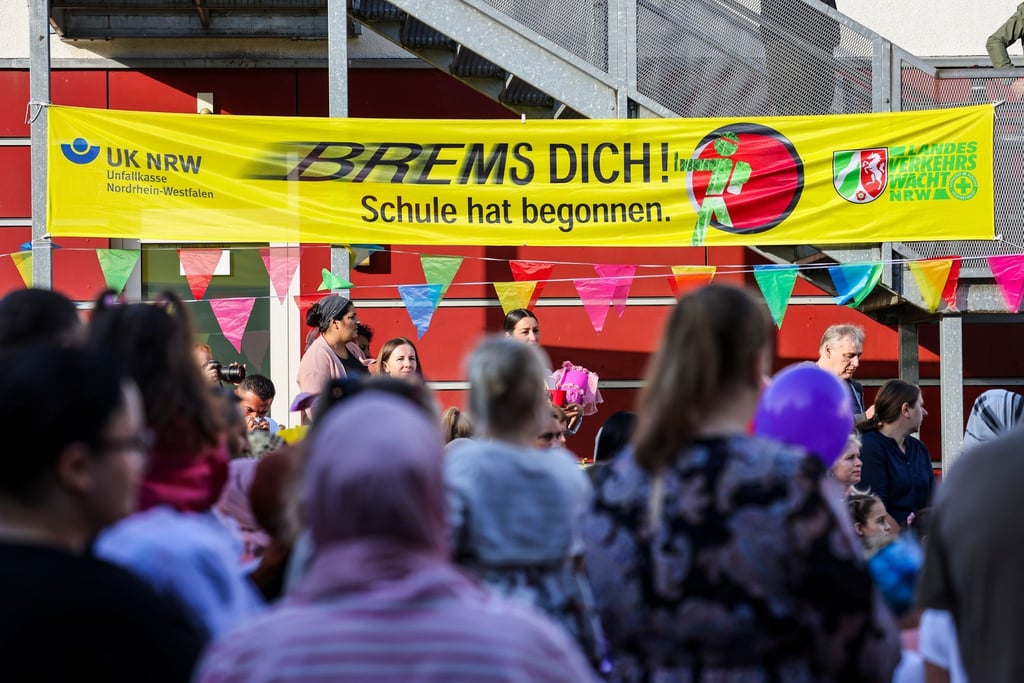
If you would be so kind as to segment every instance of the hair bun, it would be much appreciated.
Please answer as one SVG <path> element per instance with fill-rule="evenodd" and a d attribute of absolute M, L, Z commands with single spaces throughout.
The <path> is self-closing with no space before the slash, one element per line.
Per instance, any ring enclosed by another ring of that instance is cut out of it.
<path fill-rule="evenodd" d="M 307 326 L 312 327 L 319 327 L 321 320 L 320 303 L 316 301 L 307 312 L 305 318 Z"/>

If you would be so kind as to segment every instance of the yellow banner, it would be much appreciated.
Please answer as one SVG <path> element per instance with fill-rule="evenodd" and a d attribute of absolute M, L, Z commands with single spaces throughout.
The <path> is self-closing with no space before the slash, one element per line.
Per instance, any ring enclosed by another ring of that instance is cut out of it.
<path fill-rule="evenodd" d="M 994 231 L 993 190 L 993 106 L 981 106 L 921 112 L 747 119 L 679 119 L 532 121 L 334 119 L 171 114 L 50 107 L 48 229 L 52 235 L 133 238 L 168 241 L 374 243 L 490 245 L 731 245 L 812 244 L 992 238 Z"/>

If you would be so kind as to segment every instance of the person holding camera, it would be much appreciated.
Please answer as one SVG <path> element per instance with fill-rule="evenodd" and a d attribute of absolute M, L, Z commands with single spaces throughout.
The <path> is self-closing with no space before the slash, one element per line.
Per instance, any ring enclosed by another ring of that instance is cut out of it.
<path fill-rule="evenodd" d="M 193 352 L 205 378 L 212 384 L 227 384 L 237 385 L 246 377 L 246 370 L 244 366 L 236 362 L 225 365 L 213 358 L 211 347 L 204 343 L 195 343 L 193 347 Z"/>

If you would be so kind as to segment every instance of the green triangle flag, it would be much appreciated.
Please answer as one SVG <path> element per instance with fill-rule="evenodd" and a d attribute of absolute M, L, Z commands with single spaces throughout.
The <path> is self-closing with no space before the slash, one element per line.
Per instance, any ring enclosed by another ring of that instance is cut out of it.
<path fill-rule="evenodd" d="M 446 295 L 447 291 L 463 261 L 463 257 L 451 256 L 443 256 L 421 255 L 420 259 L 426 283 L 441 285 L 441 296 Z"/>
<path fill-rule="evenodd" d="M 329 269 L 323 268 L 322 273 L 323 280 L 316 291 L 342 289 L 349 289 L 353 287 L 353 283 L 334 274 Z"/>
<path fill-rule="evenodd" d="M 756 265 L 754 269 L 755 280 L 761 290 L 774 322 L 780 330 L 793 291 L 798 273 L 798 265 Z"/>
<path fill-rule="evenodd" d="M 122 292 L 139 259 L 140 254 L 139 250 L 113 249 L 96 249 L 96 255 L 108 288 L 119 294 Z"/>

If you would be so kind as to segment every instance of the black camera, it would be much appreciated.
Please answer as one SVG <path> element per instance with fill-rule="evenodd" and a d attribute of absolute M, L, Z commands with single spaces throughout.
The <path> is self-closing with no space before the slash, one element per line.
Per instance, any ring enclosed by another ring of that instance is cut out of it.
<path fill-rule="evenodd" d="M 207 361 L 207 366 L 215 368 L 217 373 L 218 381 L 236 384 L 242 381 L 246 376 L 246 370 L 242 365 L 235 363 L 225 366 L 220 362 L 215 360 Z"/>

